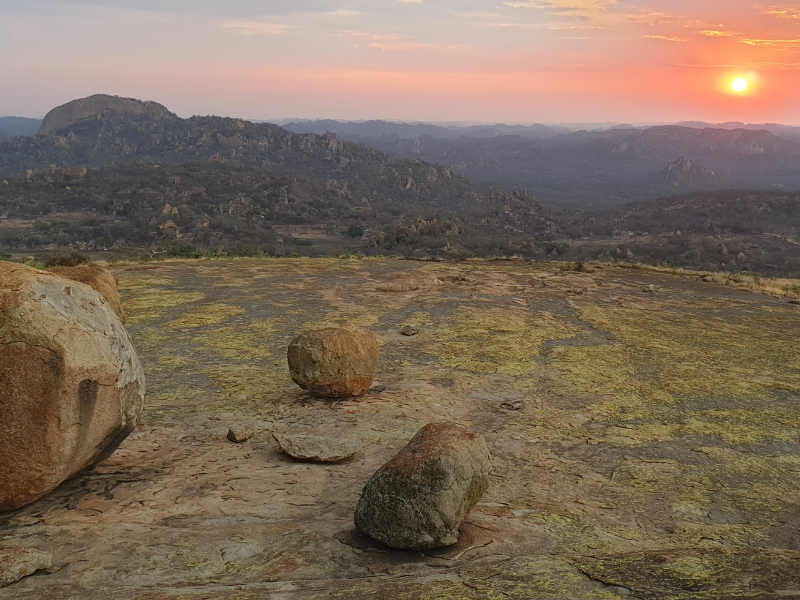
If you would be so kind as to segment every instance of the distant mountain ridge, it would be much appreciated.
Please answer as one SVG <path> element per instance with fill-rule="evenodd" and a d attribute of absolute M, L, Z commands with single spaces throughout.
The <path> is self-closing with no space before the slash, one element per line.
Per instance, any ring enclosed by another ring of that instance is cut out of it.
<path fill-rule="evenodd" d="M 599 131 L 583 131 L 537 140 L 512 135 L 485 139 L 461 138 L 450 140 L 424 136 L 411 140 L 390 137 L 362 138 L 361 142 L 383 152 L 443 165 L 471 179 L 485 181 L 506 189 L 527 189 L 546 204 L 587 208 L 590 204 L 619 205 L 632 201 L 652 199 L 671 193 L 674 181 L 653 182 L 653 174 L 664 170 L 681 156 L 712 171 L 716 177 L 683 180 L 684 188 L 701 190 L 741 188 L 753 189 L 800 188 L 800 143 L 762 130 L 698 129 L 674 126 L 658 126 L 645 129 L 628 128 Z"/>
<path fill-rule="evenodd" d="M 483 139 L 505 135 L 515 135 L 535 139 L 548 139 L 563 133 L 568 133 L 569 129 L 561 127 L 554 127 L 537 124 L 528 126 L 499 124 L 493 125 L 479 125 L 466 127 L 444 126 L 425 123 L 406 123 L 375 120 L 360 122 L 353 122 L 329 120 L 318 120 L 316 121 L 300 121 L 283 124 L 284 128 L 295 133 L 311 133 L 322 135 L 328 132 L 335 133 L 344 139 L 358 140 L 364 138 L 390 136 L 405 139 L 412 139 L 425 135 L 442 139 L 456 139 L 460 137 L 466 137 Z"/>
<path fill-rule="evenodd" d="M 709 128 L 733 130 L 735 129 L 758 130 L 768 131 L 774 135 L 794 139 L 800 139 L 800 127 L 772 123 L 756 124 L 746 124 L 742 122 L 730 122 L 714 124 L 698 121 L 687 121 L 677 123 L 678 126 L 690 128 L 704 129 Z"/>
<path fill-rule="evenodd" d="M 8 116 L 6 117 L 0 117 L 0 131 L 5 132 L 9 137 L 20 136 L 31 136 L 36 134 L 40 128 L 42 123 L 42 119 L 35 119 L 20 117 Z"/>

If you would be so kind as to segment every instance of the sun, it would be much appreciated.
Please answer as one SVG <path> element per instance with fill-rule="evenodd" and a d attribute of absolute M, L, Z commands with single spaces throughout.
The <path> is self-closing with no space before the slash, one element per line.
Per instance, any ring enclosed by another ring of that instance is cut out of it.
<path fill-rule="evenodd" d="M 741 78 L 737 78 L 733 81 L 731 86 L 734 91 L 740 93 L 745 91 L 748 87 L 748 82 L 746 79 L 739 77 Z"/>

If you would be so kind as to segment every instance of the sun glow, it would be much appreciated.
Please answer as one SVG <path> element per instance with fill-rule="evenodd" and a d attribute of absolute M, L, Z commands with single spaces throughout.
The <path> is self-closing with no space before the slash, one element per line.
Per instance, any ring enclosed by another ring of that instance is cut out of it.
<path fill-rule="evenodd" d="M 740 77 L 735 79 L 732 83 L 731 86 L 733 90 L 738 93 L 744 92 L 748 87 L 748 81 L 745 79 Z"/>

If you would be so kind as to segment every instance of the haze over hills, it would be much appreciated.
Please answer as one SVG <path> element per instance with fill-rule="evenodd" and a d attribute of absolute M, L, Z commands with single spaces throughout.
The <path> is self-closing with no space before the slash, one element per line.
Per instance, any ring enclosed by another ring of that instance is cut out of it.
<path fill-rule="evenodd" d="M 283 124 L 284 129 L 297 133 L 313 133 L 322 135 L 330 131 L 346 139 L 356 140 L 375 137 L 390 136 L 406 139 L 414 139 L 425 135 L 441 139 L 455 139 L 466 137 L 482 139 L 508 135 L 518 135 L 522 137 L 536 139 L 547 139 L 571 131 L 565 127 L 536 125 L 508 125 L 502 124 L 461 127 L 455 126 L 442 126 L 424 123 L 398 123 L 380 120 L 360 122 L 347 122 L 328 120 L 294 122 Z"/>
<path fill-rule="evenodd" d="M 644 129 L 624 128 L 592 132 L 583 131 L 535 140 L 515 135 L 478 139 L 462 136 L 454 140 L 426 135 L 413 139 L 390 136 L 358 138 L 360 142 L 387 153 L 444 165 L 472 179 L 485 181 L 504 189 L 526 189 L 546 205 L 582 208 L 617 206 L 633 201 L 652 199 L 678 191 L 707 190 L 737 188 L 760 189 L 800 189 L 800 143 L 762 130 L 699 129 L 674 126 L 661 126 Z M 699 168 L 714 173 L 713 177 L 674 179 L 659 179 L 659 175 L 683 155 Z"/>
<path fill-rule="evenodd" d="M 41 119 L 7 116 L 9 117 L 0 117 L 0 130 L 9 136 L 28 136 L 35 135 L 39 130 L 42 123 Z"/>
<path fill-rule="evenodd" d="M 704 268 L 783 274 L 800 273 L 798 194 L 785 192 L 701 192 L 608 210 L 605 196 L 612 193 L 618 205 L 625 199 L 742 182 L 756 186 L 760 170 L 780 177 L 798 173 L 800 145 L 763 131 L 662 127 L 573 133 L 537 140 L 516 136 L 458 139 L 377 137 L 392 155 L 333 134 L 297 134 L 277 126 L 219 117 L 179 118 L 162 105 L 99 95 L 54 109 L 45 119 L 44 134 L 0 142 L 0 247 L 13 252 L 70 249 L 90 251 L 184 252 L 186 248 L 240 254 L 266 253 L 314 255 L 346 251 L 444 257 L 508 255 L 577 260 L 638 260 Z M 538 198 L 549 188 L 592 210 L 585 212 L 545 208 L 532 195 L 506 186 L 489 185 L 503 178 L 505 172 L 535 182 Z M 477 184 L 456 171 L 485 178 Z M 453 167 L 428 162 L 422 158 L 454 163 Z"/>

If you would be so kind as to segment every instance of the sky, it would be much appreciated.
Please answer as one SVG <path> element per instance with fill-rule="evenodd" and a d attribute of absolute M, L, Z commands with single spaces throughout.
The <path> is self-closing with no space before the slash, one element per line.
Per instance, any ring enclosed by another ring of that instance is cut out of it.
<path fill-rule="evenodd" d="M 181 116 L 213 114 L 263 120 L 284 118 L 381 119 L 410 121 L 535 123 L 582 122 L 656 123 L 686 120 L 800 123 L 800 1 L 756 4 L 739 0 L 75 0 L 0 0 L 0 115 L 39 117 L 58 104 L 100 92 L 161 102 Z M 744 93 L 733 93 L 730 83 L 741 76 L 750 84 Z"/>

